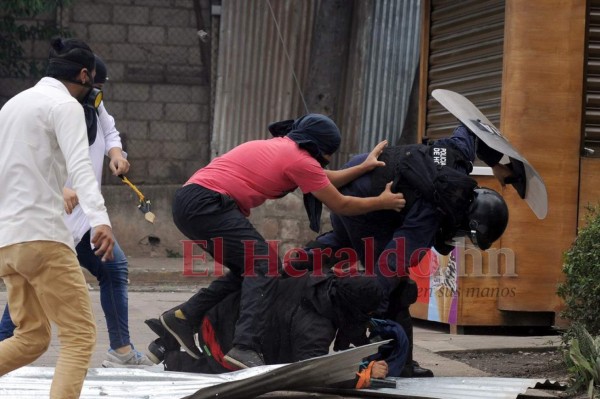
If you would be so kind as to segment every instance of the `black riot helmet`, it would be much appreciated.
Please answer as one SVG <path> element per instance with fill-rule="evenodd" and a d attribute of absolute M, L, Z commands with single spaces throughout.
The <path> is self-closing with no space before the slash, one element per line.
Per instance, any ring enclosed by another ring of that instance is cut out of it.
<path fill-rule="evenodd" d="M 508 208 L 502 196 L 492 189 L 479 187 L 474 190 L 474 197 L 468 212 L 467 228 L 469 232 L 469 237 L 473 243 L 481 249 L 485 250 L 489 248 L 493 242 L 497 240 L 503 233 L 508 223 Z"/>

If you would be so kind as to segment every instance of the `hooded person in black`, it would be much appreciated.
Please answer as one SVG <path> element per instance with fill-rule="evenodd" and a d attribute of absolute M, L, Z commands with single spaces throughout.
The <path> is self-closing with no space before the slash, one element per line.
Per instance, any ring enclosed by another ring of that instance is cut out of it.
<path fill-rule="evenodd" d="M 356 345 L 368 342 L 365 335 L 371 312 L 375 312 L 385 294 L 375 278 L 362 276 L 352 277 L 336 277 L 331 274 L 323 277 L 314 277 L 307 275 L 297 278 L 280 279 L 277 284 L 275 299 L 267 314 L 265 334 L 261 342 L 261 350 L 266 364 L 278 364 L 295 362 L 327 354 L 338 330 L 342 330 Z M 232 347 L 233 331 L 239 312 L 240 291 L 230 295 L 206 314 L 198 327 L 198 341 L 203 354 L 197 361 L 181 350 L 179 344 L 162 326 L 156 318 L 145 322 L 161 337 L 149 345 L 150 354 L 154 354 L 153 360 L 158 363 L 164 359 L 165 370 L 207 373 L 220 373 L 236 370 L 223 359 L 225 353 Z M 407 340 L 402 341 L 404 354 L 409 349 Z"/>

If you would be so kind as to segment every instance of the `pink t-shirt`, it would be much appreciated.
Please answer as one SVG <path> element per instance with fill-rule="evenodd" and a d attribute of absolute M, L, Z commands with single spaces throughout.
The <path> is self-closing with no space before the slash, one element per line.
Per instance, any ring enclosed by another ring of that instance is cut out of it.
<path fill-rule="evenodd" d="M 214 159 L 205 167 L 199 170 L 190 178 L 186 184 L 194 183 L 233 198 L 244 215 L 249 215 L 251 209 L 260 205 L 267 199 L 273 199 L 278 198 L 299 187 L 304 194 L 319 190 L 328 186 L 330 182 L 320 164 L 307 152 L 299 148 L 295 142 L 287 137 L 264 140 L 249 141 Z"/>

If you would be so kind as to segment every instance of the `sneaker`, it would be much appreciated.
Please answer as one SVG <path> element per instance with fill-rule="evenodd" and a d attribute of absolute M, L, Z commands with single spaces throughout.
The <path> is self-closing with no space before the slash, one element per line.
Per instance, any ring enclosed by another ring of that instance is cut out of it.
<path fill-rule="evenodd" d="M 165 329 L 176 339 L 181 346 L 189 355 L 195 359 L 200 359 L 201 353 L 195 342 L 194 336 L 195 334 L 192 328 L 187 324 L 185 320 L 180 319 L 175 316 L 175 310 L 165 312 L 161 315 L 160 320 Z"/>
<path fill-rule="evenodd" d="M 172 350 L 180 350 L 180 344 L 162 324 L 158 318 L 154 318 L 145 320 L 144 322 L 153 332 L 157 334 L 160 339 L 162 340 L 161 345 L 165 347 L 165 349 Z"/>
<path fill-rule="evenodd" d="M 147 357 L 155 364 L 159 364 L 164 360 L 166 349 L 165 345 L 163 343 L 161 337 L 149 343 L 148 348 Z"/>
<path fill-rule="evenodd" d="M 107 358 L 102 364 L 103 367 L 137 367 L 152 366 L 155 364 L 146 356 L 137 350 L 133 349 L 129 352 L 125 354 L 120 354 L 110 348 L 106 356 Z"/>
<path fill-rule="evenodd" d="M 239 347 L 233 347 L 224 357 L 225 361 L 232 365 L 243 369 L 265 365 L 264 361 L 261 354 L 253 350 L 249 349 L 243 349 Z"/>

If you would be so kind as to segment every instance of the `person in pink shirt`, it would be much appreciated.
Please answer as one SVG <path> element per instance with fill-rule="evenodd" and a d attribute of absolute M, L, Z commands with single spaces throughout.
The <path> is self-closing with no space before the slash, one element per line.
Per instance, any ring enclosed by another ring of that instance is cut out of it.
<path fill-rule="evenodd" d="M 379 143 L 362 164 L 336 172 L 323 169 L 340 146 L 341 136 L 336 123 L 322 114 L 308 114 L 297 119 L 270 124 L 269 129 L 276 137 L 265 140 L 249 141 L 212 160 L 207 166 L 199 170 L 176 192 L 173 204 L 173 219 L 180 231 L 190 239 L 206 241 L 206 251 L 229 268 L 229 272 L 198 292 L 185 303 L 162 314 L 160 318 L 162 324 L 191 356 L 198 359 L 201 354 L 195 343 L 193 326 L 198 326 L 204 314 L 232 292 L 242 289 L 240 313 L 236 326 L 232 349 L 225 356 L 225 360 L 236 367 L 245 368 L 264 364 L 260 350 L 267 311 L 275 290 L 276 278 L 281 270 L 281 261 L 270 262 L 268 244 L 247 218 L 251 210 L 269 199 L 280 198 L 298 188 L 302 191 L 312 230 L 319 230 L 321 202 L 336 214 L 356 215 L 384 209 L 400 211 L 405 203 L 402 194 L 392 193 L 389 184 L 379 196 L 363 198 L 342 195 L 337 188 L 384 164 L 376 159 L 388 142 Z M 246 271 L 247 262 L 254 267 Z"/>

